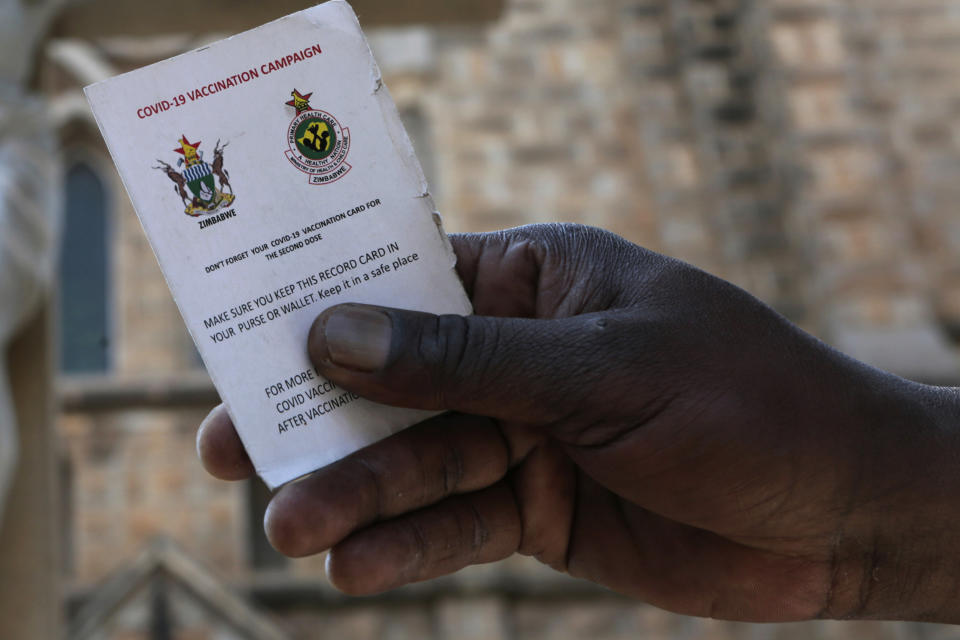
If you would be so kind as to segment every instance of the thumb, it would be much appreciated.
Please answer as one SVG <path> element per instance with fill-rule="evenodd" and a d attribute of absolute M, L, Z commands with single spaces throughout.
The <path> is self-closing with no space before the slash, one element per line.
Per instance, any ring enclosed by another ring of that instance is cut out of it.
<path fill-rule="evenodd" d="M 629 339 L 626 322 L 606 313 L 547 320 L 434 314 L 355 304 L 345 304 L 329 308 L 318 317 L 310 331 L 309 354 L 319 372 L 342 387 L 374 401 L 409 408 L 450 410 L 533 424 L 550 424 L 596 403 L 598 388 L 613 393 L 618 384 L 603 384 L 623 363 L 624 354 L 634 351 L 625 344 Z"/>

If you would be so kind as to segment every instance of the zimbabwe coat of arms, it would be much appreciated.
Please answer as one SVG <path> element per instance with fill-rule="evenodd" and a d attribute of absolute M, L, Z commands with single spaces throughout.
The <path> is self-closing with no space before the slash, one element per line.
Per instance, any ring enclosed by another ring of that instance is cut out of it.
<path fill-rule="evenodd" d="M 174 184 L 174 190 L 181 198 L 185 207 L 184 214 L 195 217 L 211 214 L 230 205 L 235 199 L 228 173 L 224 167 L 223 151 L 229 143 L 220 146 L 220 139 L 215 145 L 212 164 L 207 163 L 203 157 L 203 152 L 199 151 L 200 141 L 192 143 L 183 134 L 179 140 L 181 147 L 173 150 L 183 156 L 177 162 L 179 171 L 167 163 L 158 159 L 160 165 L 153 168 L 163 171 Z"/>

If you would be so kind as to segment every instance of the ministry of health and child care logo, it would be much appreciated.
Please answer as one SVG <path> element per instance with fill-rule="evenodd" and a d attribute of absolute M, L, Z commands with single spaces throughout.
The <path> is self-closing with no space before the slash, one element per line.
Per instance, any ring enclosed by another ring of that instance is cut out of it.
<path fill-rule="evenodd" d="M 313 93 L 302 94 L 294 88 L 291 94 L 294 98 L 285 104 L 296 108 L 296 114 L 288 127 L 287 136 L 289 147 L 285 155 L 296 168 L 307 174 L 310 184 L 319 185 L 336 182 L 353 168 L 346 161 L 350 146 L 350 129 L 342 127 L 335 117 L 324 111 L 312 108 L 308 102 Z"/>
<path fill-rule="evenodd" d="M 184 156 L 177 161 L 180 171 L 158 158 L 160 165 L 154 168 L 162 171 L 175 184 L 174 189 L 181 198 L 185 207 L 184 213 L 193 217 L 198 217 L 211 214 L 232 204 L 236 198 L 229 180 L 229 174 L 224 167 L 223 151 L 229 143 L 221 146 L 218 139 L 213 152 L 213 164 L 208 164 L 203 157 L 203 152 L 198 150 L 201 142 L 191 143 L 184 134 L 179 141 L 181 145 L 175 152 Z"/>

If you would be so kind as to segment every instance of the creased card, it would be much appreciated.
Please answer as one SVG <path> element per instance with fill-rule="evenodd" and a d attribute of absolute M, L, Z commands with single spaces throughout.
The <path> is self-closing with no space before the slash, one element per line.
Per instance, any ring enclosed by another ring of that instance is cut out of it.
<path fill-rule="evenodd" d="M 313 320 L 325 307 L 342 302 L 374 303 L 440 313 L 469 314 L 472 308 L 455 271 L 455 257 L 439 223 L 420 167 L 353 12 L 346 2 L 334 0 L 190 53 L 87 87 L 86 93 L 107 144 L 176 301 L 215 384 L 261 477 L 274 488 L 432 415 L 373 404 L 321 378 L 306 359 L 306 335 Z"/>

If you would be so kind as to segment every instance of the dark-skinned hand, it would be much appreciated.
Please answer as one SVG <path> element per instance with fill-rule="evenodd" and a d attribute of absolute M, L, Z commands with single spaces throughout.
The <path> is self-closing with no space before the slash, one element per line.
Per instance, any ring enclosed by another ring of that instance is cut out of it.
<path fill-rule="evenodd" d="M 957 392 L 914 384 L 847 358 L 804 333 L 744 291 L 691 266 L 637 247 L 608 232 L 574 225 L 540 225 L 496 233 L 452 236 L 461 277 L 475 306 L 475 317 L 445 316 L 348 304 L 325 310 L 310 332 L 309 353 L 320 373 L 344 388 L 383 404 L 450 411 L 351 455 L 277 492 L 268 509 L 265 526 L 270 541 L 280 552 L 296 558 L 329 550 L 329 579 L 347 594 L 371 594 L 522 552 L 554 568 L 678 613 L 747 621 L 784 621 L 826 617 L 960 621 L 960 454 Z M 254 471 L 225 411 L 219 406 L 205 421 L 197 438 L 200 457 L 211 474 L 231 481 L 250 477 Z"/>

